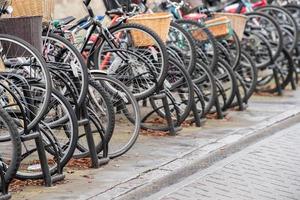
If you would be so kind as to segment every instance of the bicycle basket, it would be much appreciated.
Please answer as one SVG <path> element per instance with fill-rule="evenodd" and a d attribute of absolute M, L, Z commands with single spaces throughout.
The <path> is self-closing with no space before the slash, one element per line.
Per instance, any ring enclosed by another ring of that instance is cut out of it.
<path fill-rule="evenodd" d="M 12 14 L 13 17 L 35 16 L 41 16 L 43 17 L 43 21 L 46 22 L 50 21 L 52 19 L 54 11 L 54 0 L 12 0 L 13 13 Z"/>
<path fill-rule="evenodd" d="M 171 15 L 168 13 L 153 13 L 151 14 L 143 14 L 137 15 L 128 19 L 126 23 L 131 23 L 140 24 L 149 28 L 158 34 L 159 37 L 165 42 L 167 41 L 171 20 Z M 132 31 L 131 33 L 133 38 L 134 44 L 137 46 L 148 46 L 153 45 L 153 39 L 138 31 Z"/>
<path fill-rule="evenodd" d="M 227 37 L 227 36 L 231 35 L 232 31 L 231 22 L 227 17 L 219 17 L 217 18 L 205 21 L 205 26 L 210 30 L 214 37 L 219 38 Z M 202 30 L 195 30 L 191 32 L 194 38 L 201 41 L 206 40 L 207 40 L 207 38 L 206 34 L 204 34 Z"/>
<path fill-rule="evenodd" d="M 214 13 L 213 16 L 217 18 L 218 17 L 227 17 L 231 22 L 232 27 L 234 31 L 235 31 L 238 36 L 239 39 L 242 40 L 244 33 L 245 28 L 247 21 L 247 17 L 245 15 L 229 13 Z"/>

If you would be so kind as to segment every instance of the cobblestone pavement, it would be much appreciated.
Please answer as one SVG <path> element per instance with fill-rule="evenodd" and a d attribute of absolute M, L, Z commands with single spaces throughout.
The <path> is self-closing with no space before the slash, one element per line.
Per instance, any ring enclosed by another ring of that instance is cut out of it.
<path fill-rule="evenodd" d="M 243 200 L 253 199 L 260 200 L 300 200 L 300 132 L 299 134 L 300 123 L 290 128 L 281 131 L 274 136 L 266 139 L 220 162 L 208 169 L 192 176 L 175 185 L 165 189 L 158 193 L 148 198 L 149 199 L 176 200 L 200 199 L 203 200 L 209 199 L 216 200 L 228 200 L 226 199 Z"/>

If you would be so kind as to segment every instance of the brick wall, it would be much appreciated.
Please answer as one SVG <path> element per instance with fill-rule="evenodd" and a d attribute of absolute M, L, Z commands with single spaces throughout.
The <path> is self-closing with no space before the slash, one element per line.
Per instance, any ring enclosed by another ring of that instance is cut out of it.
<path fill-rule="evenodd" d="M 78 18 L 87 15 L 87 13 L 84 8 L 83 4 L 83 0 L 55 0 L 55 18 L 60 18 L 72 15 L 78 17 Z M 98 15 L 102 15 L 104 12 L 105 11 L 102 0 L 92 0 L 91 4 L 93 9 L 94 9 L 96 14 Z"/>

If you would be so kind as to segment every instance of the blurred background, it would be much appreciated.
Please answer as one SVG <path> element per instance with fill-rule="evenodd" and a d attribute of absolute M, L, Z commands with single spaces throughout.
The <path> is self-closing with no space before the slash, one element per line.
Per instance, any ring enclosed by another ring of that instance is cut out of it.
<path fill-rule="evenodd" d="M 60 18 L 72 15 L 72 16 L 81 17 L 88 15 L 84 8 L 83 4 L 83 0 L 55 0 L 55 9 L 54 18 Z M 102 0 L 92 0 L 91 4 L 93 9 L 95 10 L 95 14 L 100 15 L 104 14 L 105 10 Z"/>

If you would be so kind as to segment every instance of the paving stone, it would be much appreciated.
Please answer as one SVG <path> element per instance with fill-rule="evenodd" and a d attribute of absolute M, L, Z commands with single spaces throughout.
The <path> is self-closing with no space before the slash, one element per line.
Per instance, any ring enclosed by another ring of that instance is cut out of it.
<path fill-rule="evenodd" d="M 167 194 L 166 196 L 162 195 L 160 199 L 164 200 L 182 197 L 189 200 L 196 199 L 198 194 L 202 200 L 215 199 L 232 199 L 236 200 L 245 199 L 274 200 L 300 200 L 300 151 L 300 133 L 299 135 L 300 123 L 289 129 L 282 132 L 280 136 L 272 137 L 264 141 L 254 149 L 243 155 L 238 157 L 231 162 L 204 176 L 199 178 L 182 187 L 177 188 L 176 192 Z"/>

